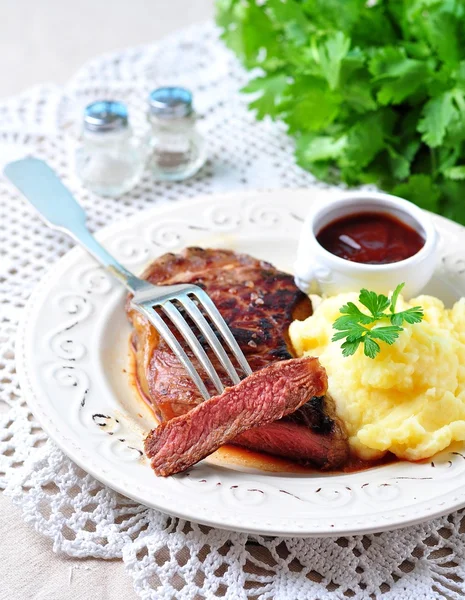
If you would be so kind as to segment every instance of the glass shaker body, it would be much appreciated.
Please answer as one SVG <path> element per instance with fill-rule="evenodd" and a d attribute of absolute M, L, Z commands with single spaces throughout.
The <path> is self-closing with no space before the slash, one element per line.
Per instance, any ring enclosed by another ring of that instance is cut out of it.
<path fill-rule="evenodd" d="M 204 165 L 206 158 L 206 152 L 204 139 L 196 129 L 196 118 L 192 108 L 192 97 L 189 91 L 179 88 L 161 88 L 152 92 L 149 98 L 149 107 L 148 120 L 150 124 L 149 157 L 148 166 L 154 178 L 158 180 L 183 180 L 195 174 Z"/>
<path fill-rule="evenodd" d="M 127 122 L 127 112 L 124 106 L 119 103 L 107 101 L 95 103 L 87 107 L 80 142 L 75 154 L 76 171 L 84 186 L 99 195 L 113 197 L 120 196 L 134 187 L 141 178 L 145 164 L 145 153 L 140 145 L 133 138 L 132 131 Z M 114 117 L 115 105 L 123 106 L 118 118 Z M 101 121 L 97 124 L 90 122 L 89 113 Z M 92 109 L 94 105 L 112 105 L 105 107 L 99 107 Z"/>

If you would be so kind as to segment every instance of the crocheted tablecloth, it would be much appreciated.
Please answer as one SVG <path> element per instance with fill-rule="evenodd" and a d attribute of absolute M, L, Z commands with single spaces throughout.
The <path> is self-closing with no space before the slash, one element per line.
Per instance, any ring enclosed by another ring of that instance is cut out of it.
<path fill-rule="evenodd" d="M 140 598 L 191 600 L 205 598 L 255 599 L 376 598 L 395 600 L 402 598 L 462 598 L 465 591 L 465 555 L 463 512 L 459 512 L 421 525 L 383 534 L 329 539 L 291 539 L 256 537 L 209 528 L 175 518 L 137 504 L 106 488 L 77 467 L 48 440 L 21 397 L 14 365 L 14 341 L 16 327 L 27 298 L 45 271 L 72 246 L 68 239 L 46 228 L 3 179 L 0 183 L 0 341 L 0 483 L 36 529 L 53 540 L 54 549 L 76 557 L 121 558 Z M 209 24 L 181 32 L 157 44 L 106 55 L 84 66 L 66 88 L 40 87 L 0 104 L 0 163 L 31 153 L 49 162 L 79 199 L 89 215 L 91 229 L 96 229 L 160 202 L 174 202 L 179 198 L 234 189 L 304 187 L 315 180 L 294 163 L 292 143 L 281 126 L 267 121 L 256 122 L 238 91 L 247 79 L 244 71 L 222 44 L 213 25 Z M 75 127 L 84 105 L 96 98 L 116 98 L 128 103 L 136 132 L 143 126 L 147 92 L 158 85 L 184 85 L 193 91 L 201 129 L 207 138 L 210 160 L 198 176 L 184 183 L 154 183 L 147 175 L 133 192 L 117 200 L 98 198 L 82 188 L 73 176 L 70 158 Z"/>

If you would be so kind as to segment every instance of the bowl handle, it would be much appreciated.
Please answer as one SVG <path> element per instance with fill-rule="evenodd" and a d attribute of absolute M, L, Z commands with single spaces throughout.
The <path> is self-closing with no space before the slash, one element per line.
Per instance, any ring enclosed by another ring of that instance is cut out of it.
<path fill-rule="evenodd" d="M 295 281 L 297 286 L 306 294 L 317 293 L 321 293 L 321 284 L 332 282 L 332 273 L 330 269 L 316 262 L 303 264 L 298 261 L 295 265 Z"/>

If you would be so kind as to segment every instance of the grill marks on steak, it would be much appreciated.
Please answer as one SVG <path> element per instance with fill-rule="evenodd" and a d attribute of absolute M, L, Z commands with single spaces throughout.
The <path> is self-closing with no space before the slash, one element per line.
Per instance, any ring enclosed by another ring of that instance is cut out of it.
<path fill-rule="evenodd" d="M 289 324 L 295 319 L 304 319 L 312 313 L 311 301 L 296 287 L 292 276 L 278 270 L 268 263 L 230 250 L 187 248 L 179 254 L 166 254 L 154 261 L 143 274 L 143 278 L 155 284 L 168 285 L 180 283 L 192 283 L 206 290 L 230 328 L 244 353 L 252 370 L 256 371 L 275 361 L 288 359 L 293 356 L 288 335 Z M 151 398 L 161 420 L 169 419 L 187 412 L 203 400 L 189 376 L 167 345 L 140 314 L 127 308 L 135 329 L 136 359 L 140 384 L 145 394 Z M 185 350 L 201 375 L 203 371 L 190 350 Z M 212 396 L 218 393 L 206 378 L 205 383 Z M 212 362 L 219 373 L 223 370 L 213 355 Z"/>
<path fill-rule="evenodd" d="M 273 363 L 249 376 L 237 385 L 226 389 L 223 393 L 204 402 L 188 413 L 163 423 L 151 432 L 145 441 L 145 451 L 156 474 L 166 476 L 182 471 L 212 453 L 222 445 L 231 441 L 239 434 L 257 425 L 271 423 L 296 410 L 314 396 L 323 396 L 327 391 L 327 377 L 325 371 L 316 358 L 301 358 Z"/>
<path fill-rule="evenodd" d="M 155 284 L 195 283 L 207 291 L 236 337 L 254 373 L 276 361 L 290 359 L 294 354 L 288 335 L 289 324 L 295 319 L 304 319 L 312 313 L 311 301 L 296 286 L 292 276 L 281 272 L 268 263 L 228 250 L 188 248 L 178 254 L 165 254 L 150 265 L 142 276 Z M 256 450 L 287 457 L 300 462 L 312 463 L 326 469 L 337 468 L 348 459 L 348 445 L 343 426 L 336 415 L 333 400 L 326 396 L 312 399 L 290 415 L 274 423 L 248 429 L 229 442 Z M 133 341 L 136 351 L 136 363 L 138 382 L 145 396 L 149 399 L 162 422 L 187 413 L 203 401 L 192 381 L 164 341 L 140 314 L 131 310 L 128 303 L 127 310 L 134 327 Z M 195 358 L 187 351 L 198 371 L 203 372 Z M 212 356 L 212 362 L 220 374 L 222 368 Z M 207 385 L 213 397 L 217 391 Z"/>

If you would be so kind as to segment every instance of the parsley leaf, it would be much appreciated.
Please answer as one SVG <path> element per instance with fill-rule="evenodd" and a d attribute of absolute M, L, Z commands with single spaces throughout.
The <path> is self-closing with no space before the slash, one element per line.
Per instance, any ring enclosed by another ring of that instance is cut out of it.
<path fill-rule="evenodd" d="M 253 2 L 237 2 L 237 0 L 218 0 L 216 8 L 217 23 L 223 28 L 222 38 L 225 42 L 238 56 L 244 63 L 247 68 L 251 68 L 259 66 L 266 67 L 267 63 L 262 59 L 263 55 L 267 59 L 280 55 L 281 51 L 274 25 L 265 11 Z"/>
<path fill-rule="evenodd" d="M 320 30 L 337 30 L 348 31 L 354 26 L 357 21 L 365 3 L 365 0 L 345 0 L 341 2 L 341 0 L 303 0 L 302 5 L 309 19 L 316 23 Z"/>
<path fill-rule="evenodd" d="M 313 76 L 302 76 L 295 79 L 293 83 L 287 87 L 286 97 L 279 107 L 283 116 L 283 120 L 289 125 L 289 132 L 306 131 L 316 131 L 331 124 L 338 114 L 341 98 L 339 94 L 335 93 L 330 90 L 326 81 Z"/>
<path fill-rule="evenodd" d="M 370 337 L 378 339 L 390 345 L 392 345 L 398 337 L 400 332 L 403 331 L 401 327 L 394 325 L 390 326 L 380 327 L 373 328 L 370 332 Z"/>
<path fill-rule="evenodd" d="M 380 347 L 378 343 L 369 337 L 365 337 L 364 342 L 364 352 L 365 356 L 370 357 L 368 358 L 374 359 L 377 354 L 379 353 L 380 349 Z"/>
<path fill-rule="evenodd" d="M 369 310 L 370 316 L 363 312 L 351 301 L 339 308 L 341 315 L 333 324 L 333 328 L 337 332 L 332 336 L 331 341 L 338 341 L 345 340 L 341 345 L 342 352 L 344 357 L 352 356 L 363 343 L 364 353 L 367 357 L 374 359 L 381 349 L 376 340 L 392 345 L 398 338 L 403 329 L 403 323 L 414 324 L 420 322 L 424 316 L 423 309 L 418 306 L 399 312 L 395 312 L 398 298 L 405 284 L 401 283 L 395 289 L 390 299 L 385 295 L 362 289 L 359 295 L 359 302 Z M 390 320 L 391 325 L 377 325 L 377 321 Z M 370 329 L 364 325 L 375 325 Z M 383 312 L 389 308 L 389 313 Z"/>
<path fill-rule="evenodd" d="M 412 162 L 419 147 L 419 142 L 414 141 L 407 144 L 400 152 L 391 145 L 388 145 L 387 148 L 390 160 L 390 168 L 394 177 L 400 179 L 406 179 L 410 174 Z"/>
<path fill-rule="evenodd" d="M 339 78 L 342 60 L 346 57 L 350 48 L 350 40 L 342 31 L 338 31 L 331 34 L 319 47 L 319 58 L 323 74 L 327 80 L 331 90 L 335 90 L 339 83 Z"/>
<path fill-rule="evenodd" d="M 378 89 L 377 98 L 380 104 L 384 105 L 391 104 L 398 104 L 402 102 L 417 91 L 420 86 L 425 85 L 429 76 L 429 72 L 428 65 L 424 62 L 406 57 L 408 56 L 402 47 L 387 47 L 376 50 L 369 64 L 370 73 L 374 76 L 373 81 Z"/>
<path fill-rule="evenodd" d="M 454 95 L 450 92 L 445 92 L 431 99 L 425 104 L 422 115 L 423 116 L 418 125 L 418 131 L 422 133 L 422 140 L 428 144 L 432 148 L 439 146 L 443 142 L 447 129 L 456 116 L 456 109 L 454 105 Z"/>
<path fill-rule="evenodd" d="M 448 168 L 444 171 L 444 175 L 448 178 L 454 180 L 464 180 L 465 178 L 465 165 L 459 165 Z"/>
<path fill-rule="evenodd" d="M 340 310 L 341 314 L 349 316 L 352 320 L 356 320 L 356 322 L 364 324 L 369 324 L 373 322 L 374 318 L 369 316 L 364 313 L 352 302 L 348 302 L 347 304 L 342 306 Z"/>
<path fill-rule="evenodd" d="M 418 305 L 405 311 L 393 314 L 390 319 L 392 324 L 400 326 L 402 325 L 404 321 L 409 324 L 412 324 L 421 322 L 424 316 L 423 310 Z"/>
<path fill-rule="evenodd" d="M 333 341 L 336 341 L 340 339 L 347 338 L 348 342 L 359 338 L 366 334 L 369 330 L 363 326 L 355 322 L 350 322 L 346 321 L 343 330 L 334 334 Z M 339 326 L 342 327 L 342 324 Z"/>
<path fill-rule="evenodd" d="M 372 315 L 374 319 L 379 319 L 382 312 L 390 305 L 390 301 L 387 296 L 383 295 L 378 295 L 374 292 L 366 289 L 362 289 L 360 293 L 359 298 L 360 303 L 364 305 L 369 310 Z"/>
<path fill-rule="evenodd" d="M 354 341 L 348 341 L 344 342 L 341 346 L 343 356 L 346 357 L 350 356 L 354 354 L 358 348 L 363 339 L 359 338 Z"/>
<path fill-rule="evenodd" d="M 393 193 L 409 200 L 419 205 L 420 207 L 433 212 L 439 212 L 440 206 L 439 202 L 441 195 L 441 190 L 433 181 L 429 175 L 417 174 L 411 176 L 407 182 L 400 184 L 393 189 Z"/>
<path fill-rule="evenodd" d="M 441 190 L 445 198 L 448 198 L 444 208 L 444 215 L 450 218 L 456 218 L 465 224 L 465 205 L 464 201 L 465 195 L 465 181 L 455 180 L 447 180 L 441 185 Z"/>
<path fill-rule="evenodd" d="M 449 64 L 453 64 L 459 61 L 461 54 L 461 50 L 460 45 L 461 41 L 461 23 L 459 19 L 449 12 L 443 11 L 433 10 L 429 17 L 425 22 L 424 31 L 428 42 L 437 53 L 440 59 Z"/>
<path fill-rule="evenodd" d="M 395 314 L 395 310 L 398 298 L 400 293 L 404 287 L 406 283 L 402 283 L 397 286 L 396 287 L 391 297 L 390 308 L 390 312 Z"/>
<path fill-rule="evenodd" d="M 257 118 L 262 119 L 271 112 L 275 111 L 281 102 L 285 91 L 288 85 L 287 76 L 283 73 L 278 72 L 267 76 L 257 78 L 253 80 L 241 90 L 249 94 L 255 94 L 256 98 L 250 103 L 250 108 L 255 109 Z"/>
<path fill-rule="evenodd" d="M 329 136 L 316 136 L 313 134 L 307 134 L 298 139 L 296 153 L 298 163 L 305 168 L 307 168 L 315 163 L 337 158 L 342 154 L 346 145 L 346 136 L 338 138 Z"/>
<path fill-rule="evenodd" d="M 385 138 L 389 132 L 389 122 L 386 118 L 386 113 L 382 111 L 372 112 L 361 118 L 348 130 L 347 140 L 343 157 L 340 165 L 349 164 L 357 169 L 370 163 L 379 152 L 383 149 L 385 142 Z"/>

